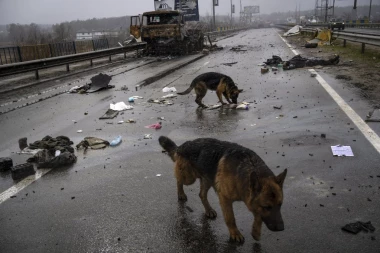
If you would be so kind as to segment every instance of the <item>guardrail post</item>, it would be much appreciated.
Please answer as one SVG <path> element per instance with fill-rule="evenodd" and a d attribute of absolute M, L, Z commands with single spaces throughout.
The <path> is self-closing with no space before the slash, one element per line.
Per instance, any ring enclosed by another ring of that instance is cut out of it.
<path fill-rule="evenodd" d="M 22 62 L 23 61 L 20 48 L 21 47 L 17 46 L 17 49 L 19 57 L 20 62 Z"/>
<path fill-rule="evenodd" d="M 90 59 L 90 64 L 91 68 L 93 65 L 93 61 L 94 60 Z"/>
<path fill-rule="evenodd" d="M 66 64 L 66 71 L 69 72 L 70 71 L 69 64 Z"/>
<path fill-rule="evenodd" d="M 365 43 L 362 43 L 361 52 L 363 55 L 365 51 Z"/>
<path fill-rule="evenodd" d="M 346 39 L 344 39 L 343 43 L 343 47 L 346 47 Z"/>
<path fill-rule="evenodd" d="M 111 56 L 110 54 L 109 58 L 109 62 L 111 62 L 112 61 Z"/>
<path fill-rule="evenodd" d="M 39 74 L 38 70 L 39 69 L 35 70 L 35 76 L 36 80 L 39 80 Z"/>

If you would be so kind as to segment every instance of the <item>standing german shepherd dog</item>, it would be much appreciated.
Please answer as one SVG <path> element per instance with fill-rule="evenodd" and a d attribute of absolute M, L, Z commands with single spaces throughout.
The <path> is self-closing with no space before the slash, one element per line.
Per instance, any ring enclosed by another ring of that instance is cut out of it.
<path fill-rule="evenodd" d="M 262 223 L 263 221 L 271 231 L 280 231 L 284 230 L 284 224 L 280 210 L 283 200 L 283 184 L 287 173 L 286 169 L 276 177 L 273 173 L 259 156 L 251 150 L 234 143 L 219 140 L 210 138 L 201 138 L 186 142 L 178 147 L 170 138 L 162 136 L 158 139 L 160 144 L 168 153 L 168 154 L 175 163 L 175 175 L 177 182 L 178 199 L 186 201 L 187 197 L 183 189 L 183 185 L 192 185 L 198 177 L 200 180 L 200 191 L 199 195 L 206 212 L 206 216 L 210 218 L 215 218 L 217 214 L 213 208 L 209 204 L 207 197 L 208 190 L 213 187 L 218 196 L 226 224 L 230 234 L 230 241 L 244 242 L 244 238 L 236 226 L 233 208 L 233 201 L 243 201 L 247 207 L 254 215 L 254 221 L 251 234 L 255 240 L 260 240 Z"/>
<path fill-rule="evenodd" d="M 239 95 L 243 90 L 239 90 L 235 84 L 231 77 L 218 73 L 213 72 L 209 72 L 200 75 L 195 78 L 192 82 L 190 86 L 186 91 L 177 93 L 177 94 L 181 95 L 185 95 L 190 93 L 192 89 L 195 89 L 196 94 L 196 98 L 195 102 L 201 107 L 205 108 L 206 106 L 202 102 L 203 97 L 206 95 L 208 89 L 215 91 L 218 97 L 220 103 L 227 104 L 222 100 L 222 94 L 230 104 L 232 103 L 237 104 L 237 99 Z"/>

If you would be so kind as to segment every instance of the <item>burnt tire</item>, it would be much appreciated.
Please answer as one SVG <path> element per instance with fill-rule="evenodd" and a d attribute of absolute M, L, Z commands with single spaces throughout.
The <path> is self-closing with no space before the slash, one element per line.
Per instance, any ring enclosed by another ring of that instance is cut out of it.
<path fill-rule="evenodd" d="M 14 166 L 11 169 L 12 179 L 15 180 L 19 180 L 31 175 L 35 174 L 35 172 L 33 164 L 29 163 L 24 163 L 26 164 L 22 164 Z"/>
<path fill-rule="evenodd" d="M 12 168 L 13 164 L 13 162 L 11 158 L 7 157 L 2 157 L 4 158 L 0 158 L 0 172 L 4 172 L 10 170 Z"/>

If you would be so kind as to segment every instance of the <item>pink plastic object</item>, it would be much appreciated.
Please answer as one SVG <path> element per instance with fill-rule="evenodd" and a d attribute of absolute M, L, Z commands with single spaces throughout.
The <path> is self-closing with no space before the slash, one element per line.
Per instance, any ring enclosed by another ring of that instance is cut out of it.
<path fill-rule="evenodd" d="M 157 124 L 153 124 L 145 127 L 148 128 L 155 129 L 158 130 L 156 129 L 161 129 L 162 128 L 161 123 L 155 123 Z"/>

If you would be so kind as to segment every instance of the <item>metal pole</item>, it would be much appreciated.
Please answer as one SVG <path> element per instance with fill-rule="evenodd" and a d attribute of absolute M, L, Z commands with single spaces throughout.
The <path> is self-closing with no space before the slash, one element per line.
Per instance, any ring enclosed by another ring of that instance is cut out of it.
<path fill-rule="evenodd" d="M 233 13 L 232 14 L 233 10 L 232 0 L 230 1 L 231 3 L 231 22 L 230 27 L 232 27 Z"/>
<path fill-rule="evenodd" d="M 213 6 L 213 31 L 217 30 L 216 29 L 215 14 L 215 0 L 212 0 Z"/>
<path fill-rule="evenodd" d="M 335 18 L 334 14 L 335 12 L 335 0 L 333 0 L 333 8 L 332 17 Z"/>
<path fill-rule="evenodd" d="M 370 0 L 370 4 L 369 11 L 368 21 L 370 22 L 371 18 L 371 12 L 372 0 Z"/>
<path fill-rule="evenodd" d="M 328 0 L 326 0 L 326 5 L 325 9 L 326 7 L 325 12 L 325 23 L 327 23 L 328 9 Z"/>

